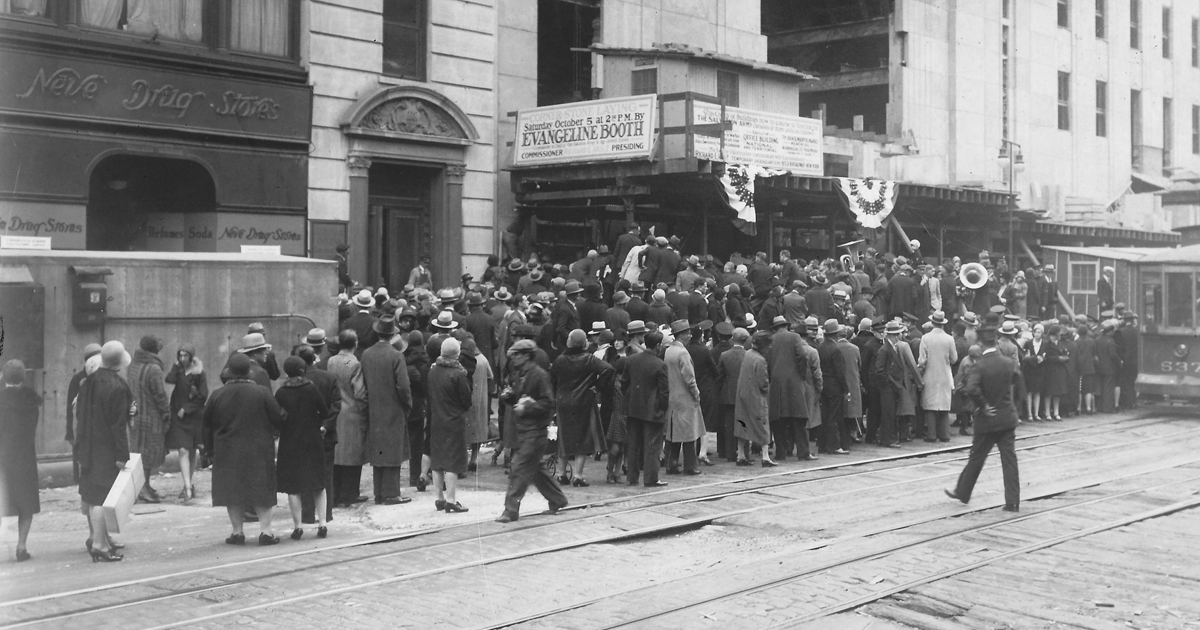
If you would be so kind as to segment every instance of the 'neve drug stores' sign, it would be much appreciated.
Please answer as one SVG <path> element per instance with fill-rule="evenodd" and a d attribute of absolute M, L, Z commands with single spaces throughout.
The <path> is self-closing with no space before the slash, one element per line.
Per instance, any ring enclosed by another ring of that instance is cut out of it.
<path fill-rule="evenodd" d="M 86 248 L 86 208 L 82 206 L 5 201 L 0 201 L 0 235 L 30 237 L 47 237 L 51 239 L 53 249 L 77 249 L 81 250 Z"/>
<path fill-rule="evenodd" d="M 655 129 L 656 95 L 640 96 L 597 100 L 518 111 L 513 166 L 521 166 L 635 159 L 651 159 Z"/>

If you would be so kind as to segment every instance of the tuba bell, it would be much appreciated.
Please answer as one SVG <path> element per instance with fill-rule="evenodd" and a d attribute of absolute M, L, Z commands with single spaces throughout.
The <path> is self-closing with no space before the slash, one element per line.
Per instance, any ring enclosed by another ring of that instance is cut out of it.
<path fill-rule="evenodd" d="M 987 283 L 988 277 L 988 270 L 981 264 L 976 262 L 972 262 L 964 265 L 960 268 L 959 277 L 960 282 L 965 288 L 973 290 L 979 289 Z"/>
<path fill-rule="evenodd" d="M 853 270 L 853 257 L 849 254 L 842 254 L 839 259 L 843 270 L 848 272 Z"/>

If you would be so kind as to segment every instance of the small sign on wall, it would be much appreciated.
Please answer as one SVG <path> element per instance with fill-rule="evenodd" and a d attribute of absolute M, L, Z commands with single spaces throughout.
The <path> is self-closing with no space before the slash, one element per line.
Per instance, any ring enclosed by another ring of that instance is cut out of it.
<path fill-rule="evenodd" d="M 46 250 L 51 250 L 51 237 L 21 236 L 0 235 L 0 249 Z"/>
<path fill-rule="evenodd" d="M 277 245 L 243 245 L 240 246 L 242 254 L 263 254 L 282 255 L 281 246 Z"/>

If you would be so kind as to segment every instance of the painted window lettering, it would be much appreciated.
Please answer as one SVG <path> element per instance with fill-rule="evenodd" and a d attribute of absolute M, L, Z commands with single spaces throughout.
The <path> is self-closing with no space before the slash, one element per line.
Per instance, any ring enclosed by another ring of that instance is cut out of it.
<path fill-rule="evenodd" d="M 1163 361 L 1160 366 L 1160 370 L 1163 372 L 1169 372 L 1188 373 L 1186 372 L 1200 373 L 1200 362 L 1181 362 Z"/>

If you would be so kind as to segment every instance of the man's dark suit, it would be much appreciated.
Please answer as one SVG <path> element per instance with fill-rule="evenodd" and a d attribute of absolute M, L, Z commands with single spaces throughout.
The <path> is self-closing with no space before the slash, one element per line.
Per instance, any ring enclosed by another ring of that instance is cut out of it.
<path fill-rule="evenodd" d="M 897 273 L 888 282 L 888 305 L 887 314 L 889 319 L 901 315 L 906 312 L 919 316 L 924 315 L 916 311 L 917 299 L 917 285 L 913 278 L 905 273 Z"/>
<path fill-rule="evenodd" d="M 1001 354 L 993 347 L 985 349 L 976 369 L 967 377 L 964 390 L 978 410 L 973 416 L 975 430 L 968 462 L 960 475 L 955 491 L 956 497 L 965 503 L 969 500 L 978 477 L 993 446 L 997 446 L 1000 452 L 1005 492 L 1005 507 L 1013 509 L 1019 508 L 1020 496 L 1018 464 L 1015 452 L 1015 429 L 1019 421 L 1013 401 L 1024 397 L 1022 382 L 1015 361 Z"/>
<path fill-rule="evenodd" d="M 666 363 L 651 351 L 644 351 L 618 360 L 616 368 L 621 375 L 619 384 L 625 394 L 627 422 L 628 450 L 626 458 L 627 478 L 630 485 L 636 484 L 640 473 L 645 470 L 645 486 L 655 486 L 659 480 L 659 458 L 663 447 L 665 414 L 669 403 L 669 386 Z"/>
<path fill-rule="evenodd" d="M 1096 372 L 1100 391 L 1100 399 L 1097 407 L 1101 413 L 1112 413 L 1115 409 L 1115 388 L 1117 383 L 1116 378 L 1121 371 L 1122 363 L 1121 354 L 1113 334 L 1105 333 L 1097 337 L 1095 350 L 1097 362 Z"/>
<path fill-rule="evenodd" d="M 824 384 L 821 394 L 820 403 L 822 418 L 821 452 L 832 452 L 841 448 L 841 432 L 846 432 L 846 442 L 849 443 L 849 425 L 844 422 L 844 406 L 847 387 L 844 375 L 845 369 L 845 360 L 835 341 L 828 336 L 817 347 Z"/>
<path fill-rule="evenodd" d="M 664 262 L 664 249 L 656 245 L 651 245 L 642 250 L 639 255 L 639 261 L 642 270 L 639 276 L 639 280 L 645 284 L 649 290 L 653 290 L 660 268 Z"/>
<path fill-rule="evenodd" d="M 354 330 L 357 336 L 357 345 L 355 351 L 356 358 L 361 359 L 362 354 L 365 349 L 373 346 L 378 339 L 376 334 L 373 330 L 373 326 L 377 319 L 366 310 L 360 310 L 358 313 L 343 321 L 340 326 L 339 331 L 347 329 Z"/>
<path fill-rule="evenodd" d="M 661 262 L 657 270 L 657 274 L 655 280 L 656 283 L 665 283 L 669 286 L 675 283 L 679 269 L 681 258 L 679 254 L 676 250 L 669 248 L 663 248 L 661 251 Z"/>
<path fill-rule="evenodd" d="M 1129 409 L 1134 407 L 1136 400 L 1136 380 L 1138 372 L 1140 341 L 1139 329 L 1133 325 L 1123 325 L 1114 333 L 1113 338 L 1120 353 L 1121 361 L 1121 366 L 1117 373 L 1116 384 L 1120 389 L 1120 395 L 1117 405 L 1119 409 Z"/>
<path fill-rule="evenodd" d="M 649 306 L 642 298 L 635 296 L 631 296 L 630 300 L 626 305 L 626 310 L 629 314 L 631 320 L 639 320 L 646 322 L 649 318 Z"/>

